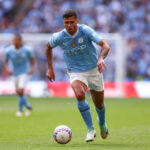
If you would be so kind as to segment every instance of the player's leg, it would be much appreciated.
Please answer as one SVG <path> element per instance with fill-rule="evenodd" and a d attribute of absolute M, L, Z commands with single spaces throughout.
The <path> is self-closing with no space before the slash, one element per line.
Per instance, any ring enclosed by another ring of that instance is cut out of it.
<path fill-rule="evenodd" d="M 17 92 L 19 96 L 19 97 L 23 103 L 23 104 L 26 108 L 27 109 L 25 113 L 26 116 L 29 116 L 31 114 L 31 110 L 32 110 L 30 105 L 24 92 L 24 90 L 28 80 L 28 76 L 26 75 L 21 75 L 19 78 L 18 88 Z"/>
<path fill-rule="evenodd" d="M 96 68 L 92 70 L 91 69 L 88 79 L 88 83 L 90 90 L 90 94 L 91 92 L 92 99 L 95 105 L 96 110 L 98 117 L 98 122 L 101 132 L 101 136 L 102 138 L 106 138 L 108 134 L 108 131 L 105 119 L 105 113 L 104 96 L 104 85 L 103 74 L 100 74 L 97 68 Z"/>
<path fill-rule="evenodd" d="M 16 92 L 18 96 L 18 111 L 16 113 L 17 118 L 18 117 L 22 117 L 23 105 L 23 101 L 20 97 L 18 93 L 18 89 L 19 77 L 15 77 L 13 78 L 16 90 Z"/>
<path fill-rule="evenodd" d="M 17 113 L 16 111 L 16 116 L 20 117 L 24 114 L 22 114 L 23 108 L 23 101 L 21 97 L 19 95 L 18 98 L 18 108 L 19 106 Z"/>
<path fill-rule="evenodd" d="M 100 91 L 90 90 L 93 101 L 95 105 L 97 114 L 98 116 L 98 120 L 99 126 L 101 130 L 101 136 L 103 139 L 107 138 L 108 134 L 108 131 L 105 119 L 105 111 L 104 96 L 104 91 Z"/>
<path fill-rule="evenodd" d="M 88 131 L 88 133 L 86 139 L 87 142 L 93 141 L 95 136 L 96 136 L 96 132 L 95 132 L 92 120 L 91 111 L 90 113 L 90 108 L 85 98 L 85 93 L 87 89 L 87 88 L 86 84 L 85 84 L 82 82 L 78 80 L 76 80 L 72 82 L 71 85 L 72 88 L 75 94 L 77 101 L 77 105 L 83 119 L 87 127 Z"/>
<path fill-rule="evenodd" d="M 17 93 L 21 101 L 26 108 L 30 109 L 31 107 L 28 101 L 27 100 L 26 95 L 24 93 L 24 89 L 17 89 Z"/>

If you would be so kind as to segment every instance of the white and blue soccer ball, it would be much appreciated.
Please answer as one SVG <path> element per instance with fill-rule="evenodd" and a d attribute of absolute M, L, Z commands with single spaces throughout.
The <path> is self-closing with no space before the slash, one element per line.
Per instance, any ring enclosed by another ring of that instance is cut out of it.
<path fill-rule="evenodd" d="M 71 140 L 72 136 L 72 131 L 71 130 L 68 126 L 64 125 L 59 125 L 61 126 L 56 127 L 53 134 L 54 139 L 57 143 L 61 144 L 65 144 L 69 142 Z"/>

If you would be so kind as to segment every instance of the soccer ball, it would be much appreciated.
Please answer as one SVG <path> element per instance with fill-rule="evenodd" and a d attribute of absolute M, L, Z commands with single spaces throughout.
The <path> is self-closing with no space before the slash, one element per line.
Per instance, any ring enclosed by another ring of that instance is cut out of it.
<path fill-rule="evenodd" d="M 56 127 L 53 134 L 54 139 L 57 143 L 61 144 L 65 144 L 69 142 L 71 140 L 72 136 L 72 131 L 71 130 L 68 126 L 64 125 L 59 125 L 61 126 Z"/>

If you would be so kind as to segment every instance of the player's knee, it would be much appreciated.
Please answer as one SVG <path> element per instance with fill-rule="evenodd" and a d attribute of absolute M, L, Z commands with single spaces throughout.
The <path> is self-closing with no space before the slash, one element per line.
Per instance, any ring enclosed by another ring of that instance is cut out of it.
<path fill-rule="evenodd" d="M 78 90 L 75 94 L 77 99 L 80 101 L 85 99 L 85 92 L 83 91 Z"/>
<path fill-rule="evenodd" d="M 17 90 L 17 94 L 20 96 L 23 96 L 24 94 L 24 90 L 20 89 L 22 90 Z"/>
<path fill-rule="evenodd" d="M 97 108 L 102 109 L 104 107 L 104 103 L 99 103 L 95 104 Z"/>
<path fill-rule="evenodd" d="M 22 92 L 18 92 L 19 97 L 20 96 L 23 96 L 23 93 Z"/>

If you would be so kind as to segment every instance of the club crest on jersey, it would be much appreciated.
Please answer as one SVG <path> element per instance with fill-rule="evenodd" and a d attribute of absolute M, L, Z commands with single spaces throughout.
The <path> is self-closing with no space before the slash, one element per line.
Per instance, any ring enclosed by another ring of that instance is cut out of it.
<path fill-rule="evenodd" d="M 68 69 L 68 73 L 72 72 L 71 71 L 71 69 Z"/>
<path fill-rule="evenodd" d="M 79 38 L 78 41 L 79 43 L 83 43 L 83 38 Z"/>
<path fill-rule="evenodd" d="M 71 43 L 71 47 L 74 48 L 76 47 L 76 45 L 75 41 L 72 41 Z"/>

